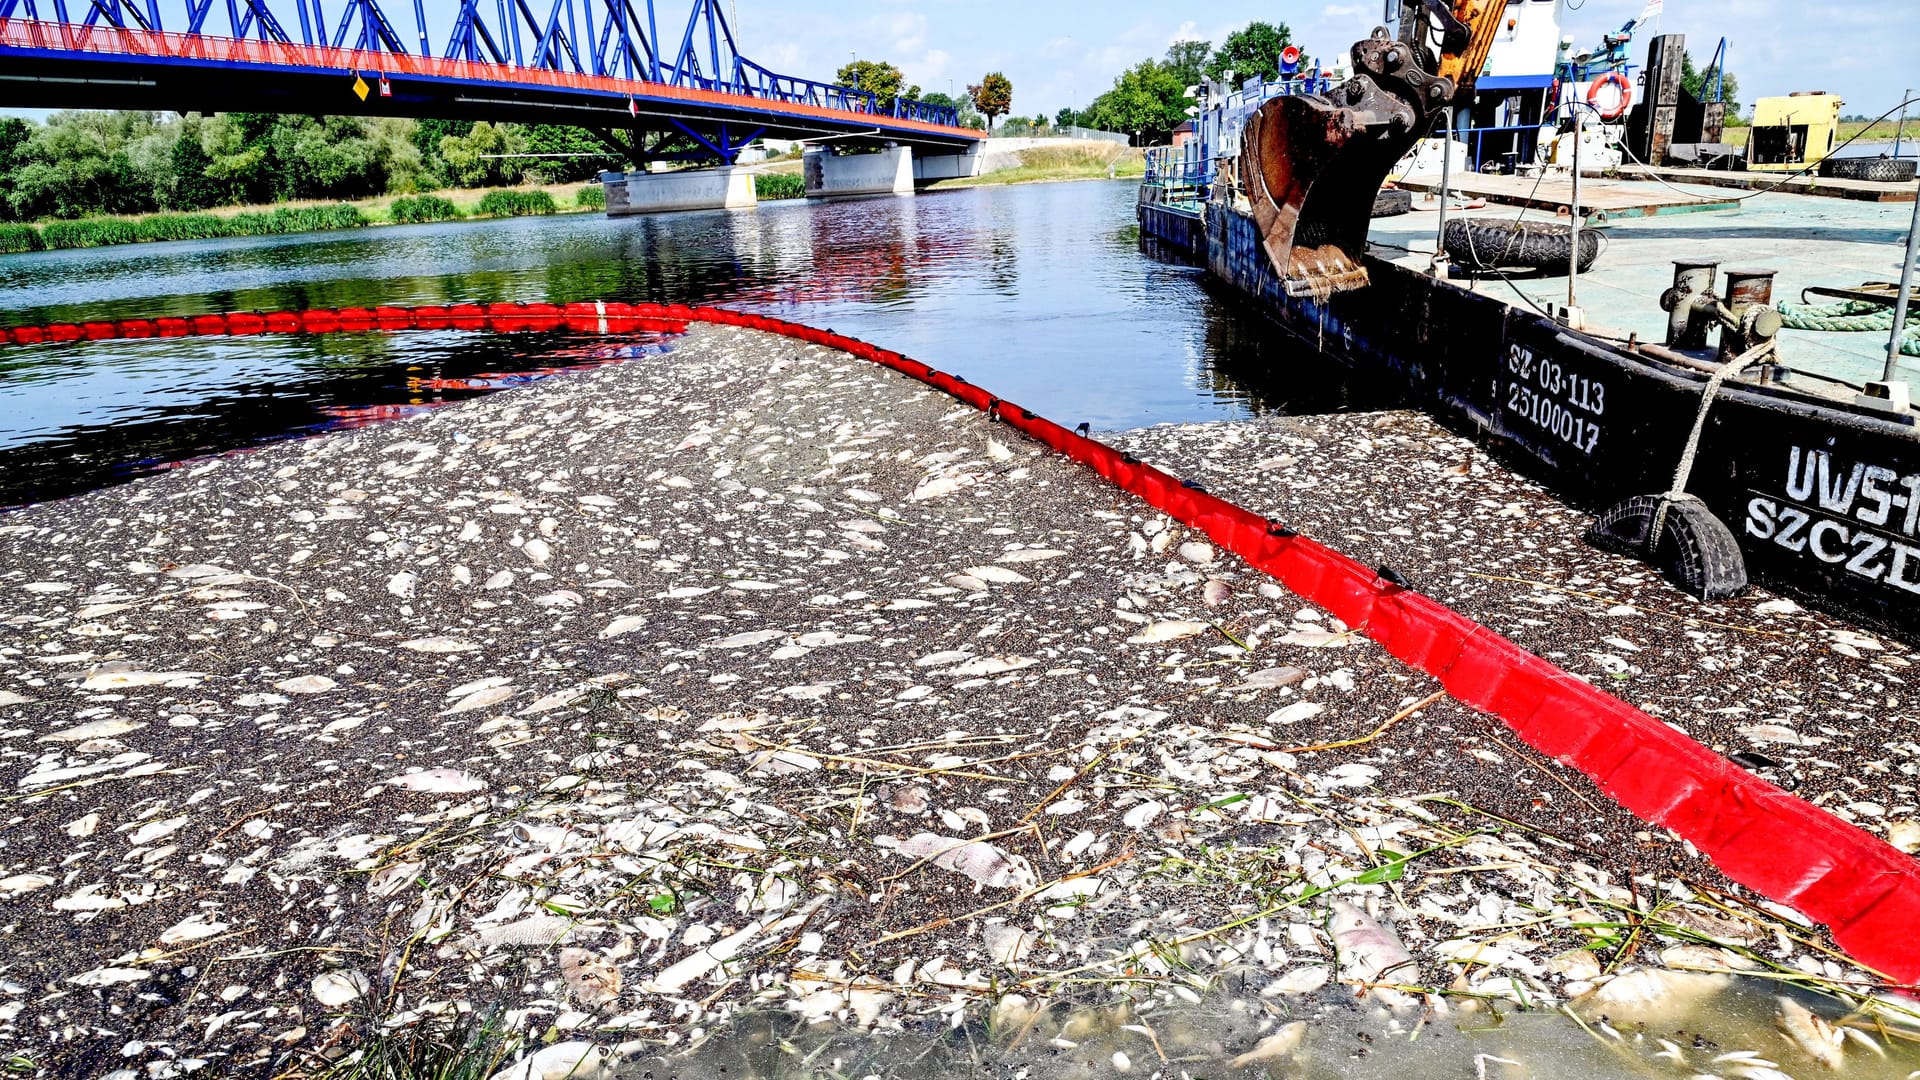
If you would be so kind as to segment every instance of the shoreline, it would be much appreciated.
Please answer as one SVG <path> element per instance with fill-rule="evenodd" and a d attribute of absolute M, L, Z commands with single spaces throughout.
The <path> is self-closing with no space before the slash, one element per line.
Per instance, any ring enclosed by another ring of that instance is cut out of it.
<path fill-rule="evenodd" d="M 1684 845 L 1642 827 L 1592 787 L 1231 557 L 981 415 L 842 353 L 740 330 L 696 326 L 662 366 L 617 365 L 453 405 L 415 419 L 273 447 L 10 514 L 0 526 L 0 594 L 18 647 L 0 651 L 0 714 L 16 810 L 1 884 L 15 941 L 86 939 L 64 956 L 14 949 L 0 1034 L 44 1068 L 96 1071 L 219 1054 L 233 1067 L 280 1067 L 463 1008 L 501 1008 L 518 1033 L 639 1051 L 682 1047 L 750 1006 L 892 1031 L 914 1017 L 1100 998 L 1085 980 L 1151 997 L 1236 981 L 1267 1025 L 1325 1002 L 1348 971 L 1324 917 L 1330 899 L 1359 905 L 1398 930 L 1429 994 L 1545 1008 L 1613 984 L 1587 952 L 1630 970 L 1682 945 L 1724 968 L 1769 964 L 1816 982 L 1859 976 L 1820 954 L 1819 936 L 1742 897 Z M 1756 596 L 1668 622 L 1673 598 L 1639 565 L 1577 547 L 1577 516 L 1417 414 L 1387 413 L 1172 426 L 1122 433 L 1115 444 L 1403 571 L 1544 656 L 1605 649 L 1593 676 L 1647 686 L 1670 723 L 1711 723 L 1735 679 L 1699 679 L 1693 661 L 1733 649 L 1766 678 L 1765 634 L 1831 642 L 1777 659 L 1823 686 L 1909 655 Z M 1841 748 L 1821 736 L 1778 752 L 1810 786 Z M 147 1027 L 104 1041 L 114 1007 L 148 1014 Z M 1568 591 L 1604 598 L 1605 618 L 1571 607 Z M 1734 622 L 1766 633 L 1721 641 L 1711 627 Z M 1595 951 L 1595 926 L 1636 929 Z M 1638 670 L 1672 652 L 1687 671 Z"/>
<path fill-rule="evenodd" d="M 419 196 L 389 196 L 345 202 L 297 202 L 214 208 L 198 211 L 171 211 L 132 217 L 100 216 L 75 219 L 0 223 L 0 258 L 16 255 L 156 243 L 298 235 L 410 225 L 492 221 L 531 216 L 552 217 L 604 212 L 603 206 L 582 204 L 577 198 L 559 198 L 594 185 L 562 184 L 494 188 L 458 189 L 424 193 Z M 143 222 L 205 215 L 224 219 L 245 215 L 273 215 L 278 213 L 334 210 L 357 211 L 358 220 L 343 226 L 205 237 L 155 237 L 98 243 L 47 245 L 39 237 L 41 230 L 92 222 L 124 223 L 136 227 Z M 994 174 L 962 180 L 936 182 L 926 192 L 967 188 L 1101 180 L 1137 181 L 1139 173 L 1110 176 L 1090 171 L 1082 174 L 993 179 Z M 449 198 L 462 209 L 462 216 L 431 221 L 403 222 L 381 217 L 396 200 L 422 197 Z M 491 192 L 544 192 L 555 196 L 555 210 L 505 214 L 484 214 L 472 209 Z M 759 202 L 774 203 L 804 201 L 804 196 L 760 197 Z M 35 233 L 31 246 L 13 246 L 24 229 Z M 1000 172 L 1020 172 L 1018 167 Z"/>

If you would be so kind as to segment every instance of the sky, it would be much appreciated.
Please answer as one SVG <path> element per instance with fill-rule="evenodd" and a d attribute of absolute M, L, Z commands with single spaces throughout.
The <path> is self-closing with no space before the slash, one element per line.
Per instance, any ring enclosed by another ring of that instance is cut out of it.
<path fill-rule="evenodd" d="M 1198 38 L 1217 44 L 1231 31 L 1254 19 L 1286 22 L 1309 55 L 1340 56 L 1381 19 L 1380 0 L 1295 0 L 1285 3 L 1221 0 L 1185 5 L 1158 0 L 723 0 L 744 55 L 782 74 L 829 80 L 840 66 L 857 57 L 892 61 L 922 90 L 958 93 L 989 70 L 1005 72 L 1013 84 L 1016 113 L 1052 115 L 1063 106 L 1083 106 L 1111 85 L 1121 71 L 1144 58 L 1161 56 L 1174 40 Z M 1920 88 L 1920 23 L 1910 5 L 1785 0 L 1667 0 L 1658 25 L 1640 32 L 1632 46 L 1633 63 L 1641 63 L 1652 33 L 1684 33 L 1693 56 L 1704 65 L 1722 35 L 1730 35 L 1728 69 L 1739 78 L 1743 105 L 1760 96 L 1821 89 L 1844 96 L 1848 114 L 1876 115 L 1898 104 L 1906 87 Z M 1641 12 L 1645 0 L 1586 0 L 1568 11 L 1562 30 L 1584 49 Z M 444 41 L 457 0 L 424 0 L 437 47 Z M 661 21 L 682 24 L 692 0 L 655 0 Z M 413 14 L 405 0 L 388 0 L 382 5 L 410 40 Z"/>
<path fill-rule="evenodd" d="M 1028 116 L 1086 102 L 1110 86 L 1118 72 L 1147 56 L 1160 56 L 1174 39 L 1195 37 L 1217 44 L 1231 31 L 1254 19 L 1286 22 L 1309 55 L 1339 56 L 1381 20 L 1381 0 L 1266 3 L 1224 0 L 1185 5 L 1156 0 L 837 0 L 833 3 L 735 0 L 736 30 L 744 54 L 776 70 L 817 77 L 829 74 L 855 55 L 892 61 L 925 90 L 961 89 L 987 71 L 1002 70 L 1013 83 L 1015 112 Z M 1722 36 L 1729 36 L 1729 69 L 1739 78 L 1743 101 L 1798 90 L 1826 90 L 1844 96 L 1848 113 L 1877 114 L 1898 104 L 1906 85 L 1920 90 L 1920 24 L 1911 5 L 1855 2 L 1815 3 L 1799 0 L 1668 0 L 1654 32 L 1686 34 L 1689 50 L 1703 65 Z M 1645 0 L 1587 0 L 1568 12 L 1562 29 L 1584 49 L 1640 13 Z M 1651 32 L 1639 34 L 1631 47 L 1634 64 L 1644 61 Z M 675 0 L 656 0 L 665 11 Z"/>

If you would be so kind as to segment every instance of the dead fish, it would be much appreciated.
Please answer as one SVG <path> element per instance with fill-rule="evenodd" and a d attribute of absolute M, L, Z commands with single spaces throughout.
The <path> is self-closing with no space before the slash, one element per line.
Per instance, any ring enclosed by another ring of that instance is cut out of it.
<path fill-rule="evenodd" d="M 1239 1069 L 1259 1062 L 1276 1060 L 1290 1055 L 1300 1047 L 1304 1040 L 1307 1030 L 1306 1021 L 1294 1021 L 1283 1026 L 1279 1031 L 1260 1040 L 1252 1049 L 1233 1058 L 1229 1064 L 1231 1069 Z"/>
<path fill-rule="evenodd" d="M 587 1008 L 594 1008 L 618 998 L 621 985 L 621 976 L 617 967 L 604 956 L 586 949 L 571 947 L 561 950 L 559 958 L 561 973 L 575 1001 Z"/>
<path fill-rule="evenodd" d="M 1393 932 L 1355 906 L 1343 900 L 1335 900 L 1332 905 L 1332 918 L 1329 929 L 1339 955 L 1340 970 L 1344 979 L 1365 984 L 1417 980 L 1420 972 L 1414 958 Z"/>
<path fill-rule="evenodd" d="M 1209 607 L 1218 607 L 1226 603 L 1233 593 L 1232 586 L 1223 580 L 1216 578 L 1207 580 L 1203 590 L 1203 600 Z"/>
<path fill-rule="evenodd" d="M 1131 644 L 1147 644 L 1167 642 L 1191 637 L 1205 632 L 1211 628 L 1209 623 L 1186 620 L 1164 620 L 1150 624 L 1138 633 L 1128 638 L 1127 642 Z"/>
<path fill-rule="evenodd" d="M 1839 1070 L 1843 1063 L 1843 1036 L 1827 1021 L 1791 998 L 1780 996 L 1775 998 L 1778 1008 L 1774 1020 L 1775 1025 L 1786 1038 L 1815 1060 L 1829 1069 Z"/>

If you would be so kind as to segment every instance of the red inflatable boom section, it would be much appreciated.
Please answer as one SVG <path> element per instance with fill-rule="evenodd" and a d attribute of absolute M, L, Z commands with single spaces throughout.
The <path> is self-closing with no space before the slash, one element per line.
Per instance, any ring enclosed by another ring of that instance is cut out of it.
<path fill-rule="evenodd" d="M 1909 989 L 1920 977 L 1920 864 L 1891 845 L 1735 765 L 1664 723 L 1590 685 L 1449 608 L 1282 525 L 1192 487 L 1158 469 L 1001 399 L 957 376 L 844 335 L 757 315 L 678 305 L 578 303 L 388 307 L 62 324 L 0 330 L 0 344 L 128 338 L 448 329 L 609 333 L 679 332 L 693 321 L 743 327 L 834 348 L 902 373 L 984 411 L 1188 525 L 1375 641 L 1398 659 L 1434 677 L 1459 701 L 1500 718 L 1533 748 L 1579 770 L 1634 815 L 1683 836 L 1730 878 L 1827 926 L 1836 942 L 1862 965 Z"/>

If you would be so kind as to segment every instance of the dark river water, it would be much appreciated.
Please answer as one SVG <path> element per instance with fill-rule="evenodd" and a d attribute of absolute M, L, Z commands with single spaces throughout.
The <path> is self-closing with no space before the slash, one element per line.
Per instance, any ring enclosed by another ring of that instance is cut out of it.
<path fill-rule="evenodd" d="M 1132 184 L 1092 182 L 973 189 L 827 204 L 776 201 L 746 213 L 709 212 L 613 219 L 587 215 L 371 229 L 284 237 L 142 245 L 0 257 L 0 325 L 332 306 L 460 302 L 621 300 L 726 304 L 851 333 L 955 372 L 1059 421 L 1104 429 L 1342 407 L 1347 391 L 1255 317 L 1203 287 L 1199 271 L 1142 250 L 1134 221 Z M 472 395 L 521 373 L 607 362 L 671 363 L 659 345 L 547 334 L 504 335 L 449 331 L 295 337 L 267 336 L 0 346 L 0 506 L 69 495 L 213 453 L 390 418 Z"/>

